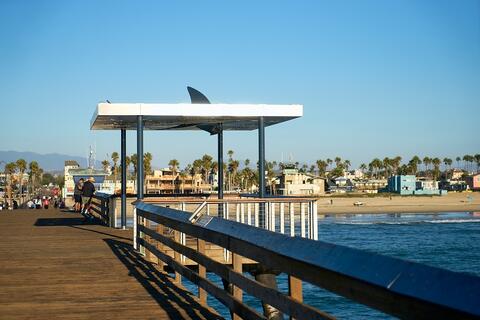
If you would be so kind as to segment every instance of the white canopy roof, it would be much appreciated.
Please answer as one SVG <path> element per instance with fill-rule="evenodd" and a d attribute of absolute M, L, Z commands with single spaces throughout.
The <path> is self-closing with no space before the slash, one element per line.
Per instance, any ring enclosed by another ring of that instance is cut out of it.
<path fill-rule="evenodd" d="M 303 105 L 277 105 L 255 104 L 190 104 L 186 103 L 172 104 L 117 103 L 99 103 L 93 115 L 90 126 L 92 130 L 103 130 L 136 129 L 138 114 L 143 116 L 145 130 L 200 130 L 202 126 L 209 126 L 223 123 L 223 130 L 254 130 L 258 128 L 258 118 L 263 116 L 266 126 L 268 126 L 303 116 Z"/>

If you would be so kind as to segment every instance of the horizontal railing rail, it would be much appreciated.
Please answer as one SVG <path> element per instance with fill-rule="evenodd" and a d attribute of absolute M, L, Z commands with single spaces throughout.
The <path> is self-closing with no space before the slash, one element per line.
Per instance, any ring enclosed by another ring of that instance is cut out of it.
<path fill-rule="evenodd" d="M 214 199 L 189 198 L 181 199 L 143 199 L 144 203 L 149 203 L 167 207 L 171 207 L 184 211 L 194 212 L 198 206 L 205 204 L 205 213 L 210 216 L 220 216 L 225 219 L 256 226 L 257 227 L 261 226 L 260 220 L 260 216 L 264 211 L 265 223 L 265 228 L 271 231 L 297 236 L 306 237 L 314 240 L 318 240 L 318 223 L 317 202 L 317 198 L 291 197 L 275 198 L 271 197 L 269 198 L 236 198 Z"/>
<path fill-rule="evenodd" d="M 111 209 L 113 197 L 109 194 L 104 193 L 96 192 L 92 198 L 91 205 L 91 209 L 97 216 L 102 222 L 104 224 L 111 227 L 115 226 L 114 216 Z"/>
<path fill-rule="evenodd" d="M 331 316 L 302 302 L 301 286 L 304 281 L 384 312 L 401 318 L 428 319 L 478 319 L 480 315 L 480 277 L 451 271 L 334 244 L 297 237 L 292 237 L 232 221 L 210 216 L 202 216 L 193 224 L 190 220 L 190 213 L 143 202 L 137 202 L 134 224 L 135 246 L 139 245 L 175 270 L 178 280 L 183 275 L 198 286 L 200 300 L 206 303 L 206 292 L 210 293 L 237 315 L 245 319 L 263 319 L 265 317 L 242 302 L 242 290 L 296 319 L 331 319 Z M 284 294 L 242 275 L 242 262 L 246 258 L 257 262 L 265 268 L 288 274 L 289 279 L 289 294 Z M 232 253 L 232 267 L 221 264 L 208 256 L 205 251 L 205 243 L 217 245 Z M 206 270 L 213 272 L 234 286 L 231 293 L 216 286 L 206 277 Z M 198 273 L 182 265 L 181 254 L 197 262 L 199 266 Z M 196 249 L 189 247 L 180 241 L 181 232 L 197 239 Z M 174 250 L 173 258 L 162 251 L 165 246 Z M 165 235 L 164 228 L 174 230 L 173 238 Z M 150 222 L 157 224 L 155 229 Z"/>

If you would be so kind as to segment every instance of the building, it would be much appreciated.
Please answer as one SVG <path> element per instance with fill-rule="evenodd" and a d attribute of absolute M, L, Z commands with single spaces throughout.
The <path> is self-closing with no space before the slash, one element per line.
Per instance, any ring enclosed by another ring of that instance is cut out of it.
<path fill-rule="evenodd" d="M 284 169 L 279 179 L 280 182 L 278 190 L 280 194 L 285 195 L 308 195 L 321 194 L 325 193 L 325 179 L 320 177 L 315 176 L 310 174 L 304 173 L 299 172 L 298 169 Z"/>
<path fill-rule="evenodd" d="M 369 193 L 378 193 L 378 191 L 382 189 L 387 187 L 388 180 L 384 179 L 362 179 L 360 180 L 355 180 L 354 179 L 353 184 L 355 188 L 358 192 Z"/>
<path fill-rule="evenodd" d="M 421 180 L 417 181 L 416 176 L 412 175 L 394 175 L 389 178 L 387 187 L 384 191 L 395 193 L 402 195 L 441 195 L 446 194 L 446 190 L 440 190 L 438 187 L 438 182 L 430 180 Z"/>
<path fill-rule="evenodd" d="M 480 173 L 478 173 L 470 176 L 466 177 L 466 182 L 470 190 L 479 191 L 480 191 Z"/>
<path fill-rule="evenodd" d="M 212 191 L 212 186 L 209 184 L 203 181 L 201 174 L 190 175 L 172 171 L 171 169 L 165 168 L 166 169 L 154 170 L 152 175 L 147 175 L 145 179 L 146 194 L 168 194 L 183 193 L 187 194 L 208 192 Z"/>
<path fill-rule="evenodd" d="M 79 164 L 75 161 L 71 160 L 66 160 L 64 168 L 64 179 L 65 183 L 63 193 L 64 198 L 68 198 L 73 196 L 74 190 L 75 185 L 81 178 L 86 179 L 90 177 L 94 177 L 95 181 L 95 186 L 97 191 L 104 192 L 108 191 L 103 184 L 107 175 L 107 173 L 102 170 L 98 170 L 93 168 L 80 168 Z"/>

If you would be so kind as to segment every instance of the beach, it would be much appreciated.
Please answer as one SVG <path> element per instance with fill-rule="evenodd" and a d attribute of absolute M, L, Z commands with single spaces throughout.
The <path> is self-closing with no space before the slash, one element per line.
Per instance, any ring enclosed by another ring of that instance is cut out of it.
<path fill-rule="evenodd" d="M 465 211 L 480 212 L 480 193 L 470 192 L 463 192 L 461 193 L 450 193 L 444 196 L 399 196 L 385 197 L 378 195 L 371 197 L 363 196 L 353 197 L 325 196 L 318 198 L 318 214 L 325 214 L 367 213 L 413 213 L 436 212 L 458 212 Z M 354 206 L 355 202 L 360 202 L 364 205 Z M 333 204 L 330 204 L 330 200 L 333 200 Z"/>

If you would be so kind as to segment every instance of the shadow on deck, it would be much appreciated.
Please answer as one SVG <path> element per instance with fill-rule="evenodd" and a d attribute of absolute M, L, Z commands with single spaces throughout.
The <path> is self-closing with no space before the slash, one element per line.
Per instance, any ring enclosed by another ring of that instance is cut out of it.
<path fill-rule="evenodd" d="M 141 319 L 149 318 L 164 319 L 220 319 L 215 311 L 199 304 L 197 298 L 152 264 L 144 260 L 131 246 L 131 230 L 123 230 L 113 229 L 93 223 L 85 224 L 79 215 L 71 213 L 64 213 L 58 210 L 17 210 L 0 215 L 0 255 L 2 259 L 0 263 L 0 319 Z"/>

